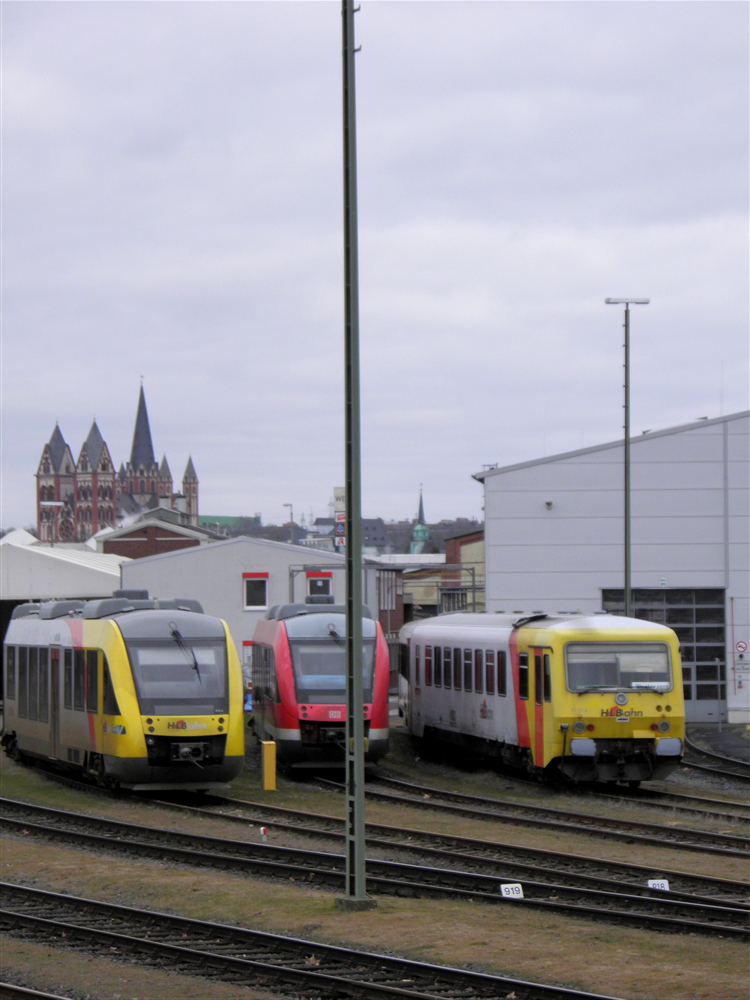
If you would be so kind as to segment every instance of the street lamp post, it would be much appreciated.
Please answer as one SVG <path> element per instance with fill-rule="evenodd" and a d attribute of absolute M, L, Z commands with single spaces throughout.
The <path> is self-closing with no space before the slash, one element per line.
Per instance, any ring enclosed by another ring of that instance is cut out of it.
<path fill-rule="evenodd" d="M 605 304 L 625 304 L 624 323 L 624 612 L 626 617 L 632 617 L 631 556 L 631 497 L 630 474 L 630 304 L 646 305 L 650 303 L 650 298 L 605 298 Z"/>
<path fill-rule="evenodd" d="M 289 508 L 290 514 L 290 544 L 294 544 L 294 532 L 293 509 L 293 505 L 290 503 L 284 503 L 283 506 Z"/>

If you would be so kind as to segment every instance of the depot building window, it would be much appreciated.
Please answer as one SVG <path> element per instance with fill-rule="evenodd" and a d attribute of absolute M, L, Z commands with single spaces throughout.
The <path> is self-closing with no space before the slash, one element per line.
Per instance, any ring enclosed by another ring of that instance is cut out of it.
<path fill-rule="evenodd" d="M 244 610 L 255 610 L 266 609 L 268 606 L 268 573 L 243 573 L 243 604 Z"/>

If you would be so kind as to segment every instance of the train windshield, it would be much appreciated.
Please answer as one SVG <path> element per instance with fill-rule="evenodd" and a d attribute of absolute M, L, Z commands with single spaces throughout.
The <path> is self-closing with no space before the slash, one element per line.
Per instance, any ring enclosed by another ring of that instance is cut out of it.
<path fill-rule="evenodd" d="M 228 694 L 226 644 L 222 641 L 191 640 L 185 637 L 180 644 L 174 641 L 127 642 L 127 646 L 142 715 L 170 716 L 175 715 L 214 715 L 228 713 Z"/>
<path fill-rule="evenodd" d="M 580 693 L 599 690 L 635 690 L 663 692 L 672 689 L 672 682 L 669 647 L 663 643 L 628 642 L 624 643 L 609 642 L 605 643 L 568 643 L 565 648 L 566 674 L 568 690 Z"/>
<path fill-rule="evenodd" d="M 335 644 L 328 640 L 299 640 L 290 642 L 297 700 L 301 704 L 340 704 L 346 702 L 346 682 L 347 666 L 345 644 Z M 363 640 L 363 691 L 365 703 L 371 703 L 373 695 L 373 670 L 375 655 L 375 640 Z"/>

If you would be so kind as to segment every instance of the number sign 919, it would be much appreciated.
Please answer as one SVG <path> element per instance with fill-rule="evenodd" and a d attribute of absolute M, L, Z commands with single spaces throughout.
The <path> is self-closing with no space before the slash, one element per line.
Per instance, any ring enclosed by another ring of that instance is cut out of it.
<path fill-rule="evenodd" d="M 524 898 L 522 886 L 520 883 L 509 883 L 501 885 L 501 896 L 508 898 Z"/>

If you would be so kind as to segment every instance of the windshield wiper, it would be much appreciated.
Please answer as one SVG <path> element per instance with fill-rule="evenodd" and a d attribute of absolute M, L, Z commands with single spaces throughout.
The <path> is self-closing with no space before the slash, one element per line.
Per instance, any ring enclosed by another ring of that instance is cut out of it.
<path fill-rule="evenodd" d="M 174 640 L 189 662 L 198 675 L 199 683 L 202 683 L 199 666 L 193 648 L 186 644 L 181 634 L 174 624 L 170 622 L 171 628 L 171 635 Z"/>
<path fill-rule="evenodd" d="M 582 689 L 577 692 L 580 695 L 594 691 L 598 691 L 602 693 L 616 691 L 618 687 L 610 685 L 592 685 Z"/>
<path fill-rule="evenodd" d="M 341 648 L 345 648 L 346 644 L 344 638 L 337 633 L 335 625 L 333 623 L 329 623 L 327 629 L 328 633 Z"/>

